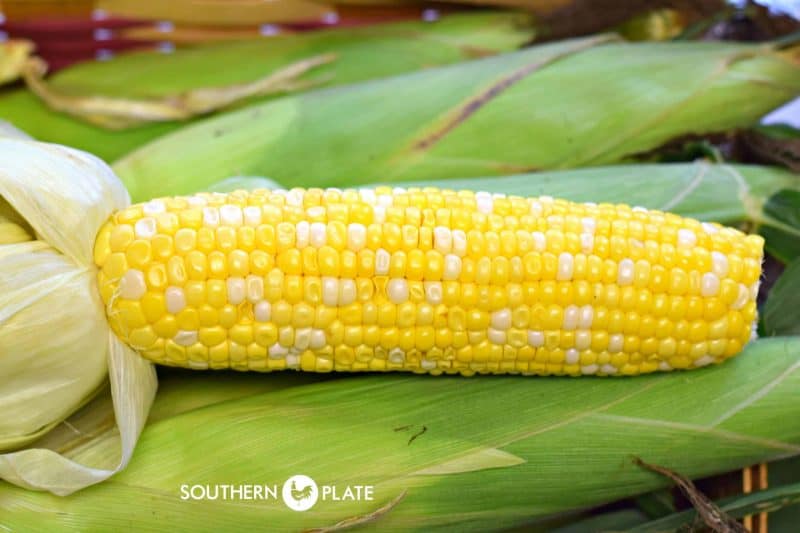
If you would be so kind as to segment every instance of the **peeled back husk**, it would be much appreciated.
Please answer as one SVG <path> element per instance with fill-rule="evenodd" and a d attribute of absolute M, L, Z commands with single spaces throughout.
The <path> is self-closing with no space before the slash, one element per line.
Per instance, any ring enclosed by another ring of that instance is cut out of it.
<path fill-rule="evenodd" d="M 790 53 L 765 45 L 719 43 L 624 43 L 608 35 L 542 45 L 498 56 L 332 90 L 315 90 L 213 117 L 156 140 L 116 162 L 114 167 L 136 200 L 205 188 L 217 181 L 233 175 L 262 175 L 288 186 L 326 186 L 496 175 L 606 164 L 623 161 L 680 136 L 728 130 L 753 124 L 765 113 L 800 94 L 800 67 Z"/>
<path fill-rule="evenodd" d="M 0 446 L 0 467 L 0 477 L 22 486 L 65 494 L 106 478 L 127 464 L 155 393 L 155 375 L 152 366 L 122 344 L 110 330 L 97 285 L 97 275 L 92 253 L 97 232 L 113 211 L 129 205 L 128 193 L 107 166 L 92 155 L 60 146 L 0 136 L 0 326 Z M 88 467 L 72 461 L 51 450 L 39 448 L 19 450 L 57 425 L 94 396 L 109 375 L 120 436 L 116 440 L 116 454 Z"/>

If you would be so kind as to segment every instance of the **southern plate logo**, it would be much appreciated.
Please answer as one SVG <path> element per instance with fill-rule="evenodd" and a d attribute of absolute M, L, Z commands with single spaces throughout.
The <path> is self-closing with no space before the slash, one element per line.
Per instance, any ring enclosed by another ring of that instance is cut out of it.
<path fill-rule="evenodd" d="M 319 496 L 319 489 L 316 483 L 311 477 L 304 475 L 294 475 L 285 482 L 282 488 L 282 497 L 286 506 L 293 510 L 301 512 L 306 511 L 313 507 L 317 501 Z"/>

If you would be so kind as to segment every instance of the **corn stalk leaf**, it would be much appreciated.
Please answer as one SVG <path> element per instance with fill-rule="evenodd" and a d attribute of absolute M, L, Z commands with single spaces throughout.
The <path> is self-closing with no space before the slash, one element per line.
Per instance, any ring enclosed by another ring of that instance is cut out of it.
<path fill-rule="evenodd" d="M 516 48 L 532 38 L 534 31 L 526 17 L 511 13 L 487 13 L 447 16 L 434 23 L 406 22 L 371 27 L 329 30 L 181 49 L 169 55 L 153 52 L 138 52 L 123 55 L 107 62 L 84 63 L 61 71 L 48 79 L 48 87 L 64 96 L 103 95 L 107 97 L 133 100 L 160 99 L 202 87 L 245 84 L 303 59 L 329 53 L 337 55 L 337 60 L 314 70 L 312 80 L 323 80 L 335 85 L 389 76 Z M 64 144 L 88 151 L 108 161 L 118 158 L 134 148 L 178 128 L 178 123 L 151 124 L 129 130 L 112 132 L 51 110 L 27 89 L 21 89 L 0 94 L 0 117 L 27 131 L 39 140 Z"/>
<path fill-rule="evenodd" d="M 376 525 L 389 529 L 426 530 L 437 529 L 482 530 L 518 524 L 535 517 L 605 502 L 666 486 L 667 480 L 630 463 L 634 454 L 694 477 L 732 469 L 751 463 L 800 453 L 800 425 L 787 422 L 800 416 L 800 338 L 775 338 L 757 341 L 732 362 L 704 370 L 645 376 L 633 379 L 536 379 L 509 376 L 472 379 L 393 375 L 351 377 L 232 399 L 159 420 L 146 428 L 130 468 L 105 483 L 64 498 L 0 485 L 0 524 L 13 530 L 30 528 L 61 529 L 155 528 L 171 524 L 204 531 L 269 524 L 272 529 L 302 529 L 322 527 L 375 512 L 405 492 L 405 497 L 374 519 Z M 279 484 L 299 472 L 313 477 L 319 485 L 335 484 L 342 492 L 347 485 L 374 485 L 374 501 L 320 501 L 309 511 L 297 514 L 278 500 L 181 500 L 181 485 Z M 525 460 L 514 465 L 421 476 L 420 471 L 435 468 L 491 447 Z M 100 441 L 77 452 L 76 458 L 108 452 L 108 443 Z M 413 442 L 397 427 L 423 425 L 428 429 Z M 261 379 L 280 381 L 287 376 L 278 373 Z M 213 389 L 213 378 L 204 382 Z"/>
<path fill-rule="evenodd" d="M 729 129 L 750 124 L 767 111 L 800 93 L 800 67 L 768 46 L 714 43 L 621 43 L 608 35 L 548 44 L 489 58 L 331 90 L 312 91 L 210 118 L 152 142 L 118 161 L 114 168 L 137 199 L 202 189 L 221 179 L 238 174 L 268 176 L 288 186 L 317 186 L 484 176 L 614 163 L 658 146 L 676 136 Z"/>

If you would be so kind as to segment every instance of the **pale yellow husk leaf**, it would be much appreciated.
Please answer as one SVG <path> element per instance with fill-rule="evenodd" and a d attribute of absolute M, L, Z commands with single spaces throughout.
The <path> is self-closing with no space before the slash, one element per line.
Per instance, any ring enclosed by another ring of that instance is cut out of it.
<path fill-rule="evenodd" d="M 105 163 L 87 153 L 55 145 L 0 136 L 0 414 L 0 451 L 9 452 L 0 454 L 0 478 L 27 488 L 45 490 L 64 495 L 106 479 L 127 465 L 155 394 L 156 380 L 153 367 L 124 345 L 112 333 L 106 321 L 105 310 L 97 290 L 92 251 L 97 232 L 113 211 L 131 203 L 124 188 Z M 53 428 L 90 399 L 104 384 L 108 375 L 119 437 L 120 455 L 104 459 L 106 464 L 81 465 L 47 448 L 23 448 Z"/>

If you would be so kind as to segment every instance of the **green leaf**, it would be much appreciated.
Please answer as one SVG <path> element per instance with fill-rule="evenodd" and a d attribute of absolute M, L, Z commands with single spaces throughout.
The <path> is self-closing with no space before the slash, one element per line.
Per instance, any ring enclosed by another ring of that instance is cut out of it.
<path fill-rule="evenodd" d="M 767 250 L 783 262 L 787 263 L 800 256 L 800 192 L 795 188 L 790 190 L 782 190 L 769 197 L 763 208 L 763 221 L 766 225 L 760 229 L 760 233 L 765 237 L 767 243 Z M 800 181 L 795 174 L 795 183 Z"/>
<path fill-rule="evenodd" d="M 800 258 L 790 263 L 771 290 L 763 311 L 764 330 L 767 335 L 800 335 L 800 321 L 797 313 L 800 308 L 800 266 Z"/>
<path fill-rule="evenodd" d="M 346 519 L 373 513 L 406 491 L 404 499 L 375 519 L 374 525 L 393 530 L 482 530 L 513 526 L 567 510 L 596 505 L 667 486 L 668 480 L 631 464 L 635 455 L 695 478 L 758 462 L 800 453 L 800 427 L 786 422 L 800 417 L 800 337 L 758 340 L 732 361 L 709 369 L 616 379 L 538 378 L 502 376 L 473 379 L 403 375 L 355 376 L 241 397 L 164 418 L 146 427 L 130 467 L 109 481 L 64 498 L 0 485 L 0 523 L 13 530 L 40 529 L 182 528 L 203 531 L 260 527 L 295 530 L 329 526 Z M 322 501 L 305 513 L 292 512 L 279 500 L 181 500 L 181 484 L 281 484 L 289 477 L 303 472 L 321 484 L 374 485 L 374 501 Z M 515 465 L 435 475 L 417 475 L 421 469 L 441 468 L 490 447 L 525 460 Z M 114 451 L 102 440 L 74 454 L 75 459 Z M 409 444 L 409 434 L 394 430 L 407 425 L 428 429 Z M 287 375 L 280 373 L 259 378 L 280 383 Z M 215 387 L 213 378 L 206 381 L 209 391 Z"/>
<path fill-rule="evenodd" d="M 226 179 L 212 185 L 208 189 L 209 192 L 219 192 L 224 193 L 242 189 L 246 190 L 265 189 L 276 189 L 282 187 L 278 183 L 267 178 L 259 177 L 248 177 L 234 177 Z"/>
<path fill-rule="evenodd" d="M 136 200 L 202 189 L 221 179 L 240 174 L 268 176 L 287 186 L 351 186 L 378 181 L 389 182 L 484 176 L 607 164 L 623 161 L 685 134 L 724 131 L 753 124 L 766 112 L 800 93 L 800 68 L 767 46 L 717 43 L 620 43 L 606 35 L 542 45 L 498 56 L 350 86 L 293 95 L 208 119 L 156 140 L 116 162 L 115 168 Z"/>
<path fill-rule="evenodd" d="M 514 49 L 532 38 L 534 31 L 517 13 L 484 13 L 447 16 L 436 22 L 405 22 L 372 27 L 326 30 L 254 40 L 182 48 L 169 55 L 156 52 L 139 52 L 122 55 L 107 62 L 87 62 L 61 71 L 49 79 L 53 89 L 66 94 L 81 95 L 89 94 L 128 98 L 155 98 L 200 87 L 219 86 L 250 82 L 296 61 L 325 53 L 335 53 L 338 60 L 314 70 L 310 77 L 337 85 L 378 78 L 450 63 L 469 58 Z M 39 140 L 64 144 L 88 151 L 108 161 L 121 157 L 136 147 L 179 128 L 182 123 L 153 124 L 126 131 L 110 131 L 50 110 L 28 90 L 21 89 L 0 94 L 0 117 L 25 130 Z"/>

